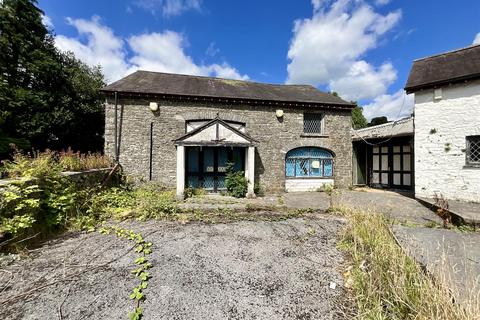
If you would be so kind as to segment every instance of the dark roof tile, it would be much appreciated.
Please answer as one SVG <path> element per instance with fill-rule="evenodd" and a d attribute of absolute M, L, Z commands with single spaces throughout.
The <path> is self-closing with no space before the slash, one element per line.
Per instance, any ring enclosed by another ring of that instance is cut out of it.
<path fill-rule="evenodd" d="M 434 86 L 466 80 L 480 78 L 480 45 L 476 45 L 465 48 L 421 59 L 415 60 L 411 69 L 405 89 L 408 92 L 414 92 L 421 89 L 434 87 Z"/>
<path fill-rule="evenodd" d="M 135 94 L 156 94 L 200 97 L 223 98 L 281 102 L 342 105 L 352 107 L 353 105 L 331 94 L 322 92 L 310 85 L 287 85 L 258 83 L 254 82 L 197 76 L 164 73 L 144 71 L 137 71 L 103 88 L 102 92 L 123 92 Z"/>

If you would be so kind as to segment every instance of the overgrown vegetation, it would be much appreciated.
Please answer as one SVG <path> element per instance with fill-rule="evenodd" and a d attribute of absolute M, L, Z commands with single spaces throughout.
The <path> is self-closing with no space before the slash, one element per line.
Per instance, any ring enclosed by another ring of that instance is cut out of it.
<path fill-rule="evenodd" d="M 149 269 L 153 267 L 147 258 L 152 252 L 151 248 L 153 243 L 145 241 L 141 233 L 136 233 L 132 230 L 127 229 L 116 226 L 107 226 L 99 229 L 99 233 L 108 235 L 112 233 L 121 238 L 127 239 L 135 243 L 135 251 L 139 256 L 133 261 L 137 268 L 131 271 L 138 278 L 140 282 L 137 286 L 133 288 L 129 298 L 135 301 L 135 307 L 134 311 L 128 314 L 130 320 L 140 320 L 143 316 L 143 308 L 140 307 L 140 303 L 146 299 L 144 291 L 148 286 L 148 282 L 150 278 Z"/>
<path fill-rule="evenodd" d="M 113 167 L 113 163 L 112 159 L 99 153 L 92 153 L 82 154 L 79 152 L 73 152 L 70 148 L 66 151 L 56 152 L 48 150 L 44 152 L 36 152 L 32 154 L 25 155 L 17 150 L 13 153 L 12 160 L 6 160 L 2 162 L 1 170 L 5 176 L 10 178 L 27 177 L 42 177 L 46 175 L 54 175 L 63 171 L 79 171 L 102 168 L 109 168 Z"/>
<path fill-rule="evenodd" d="M 247 192 L 248 186 L 248 181 L 245 175 L 245 171 L 234 171 L 234 163 L 228 163 L 227 166 L 226 171 L 225 184 L 228 194 L 232 196 L 237 198 L 241 198 L 245 197 Z"/>
<path fill-rule="evenodd" d="M 14 240 L 20 240 L 37 235 L 41 238 L 53 233 L 69 228 L 78 227 L 82 228 L 87 220 L 83 213 L 86 209 L 85 205 L 90 196 L 98 186 L 85 189 L 80 188 L 68 177 L 61 175 L 63 168 L 61 161 L 52 152 L 45 152 L 33 157 L 24 156 L 19 153 L 14 155 L 14 160 L 5 162 L 3 168 L 9 177 L 20 178 L 0 188 L 0 238 L 15 243 Z"/>
<path fill-rule="evenodd" d="M 480 312 L 480 297 L 476 297 L 466 308 L 454 303 L 451 294 L 446 285 L 447 278 L 434 280 L 422 270 L 416 262 L 407 256 L 397 244 L 383 215 L 366 212 L 357 212 L 350 210 L 336 210 L 348 217 L 348 224 L 342 236 L 341 248 L 347 252 L 350 258 L 351 264 L 346 275 L 347 286 L 352 287 L 358 308 L 358 319 L 443 319 L 448 320 L 461 319 L 470 320 L 477 319 Z"/>

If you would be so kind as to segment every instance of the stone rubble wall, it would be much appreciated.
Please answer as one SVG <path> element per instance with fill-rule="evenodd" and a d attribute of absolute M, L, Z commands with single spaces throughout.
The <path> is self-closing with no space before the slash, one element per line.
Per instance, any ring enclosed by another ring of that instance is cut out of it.
<path fill-rule="evenodd" d="M 163 100 L 125 99 L 119 98 L 118 115 L 120 142 L 120 155 L 119 160 L 126 174 L 141 180 L 149 180 L 150 132 L 150 124 L 153 123 L 153 180 L 161 183 L 168 187 L 176 187 L 176 149 L 173 141 L 185 134 L 185 121 L 196 119 L 214 119 L 218 112 L 221 119 L 246 123 L 246 134 L 259 141 L 255 159 L 255 179 L 267 192 L 285 190 L 285 155 L 291 149 L 303 146 L 316 146 L 329 149 L 335 154 L 334 175 L 335 184 L 340 187 L 346 187 L 352 184 L 352 146 L 350 133 L 351 125 L 351 111 L 324 109 L 325 136 L 319 137 L 303 137 L 303 111 L 316 111 L 320 109 L 302 109 L 289 107 L 207 103 L 169 101 Z M 105 154 L 114 157 L 114 100 L 108 99 L 106 106 Z M 151 100 L 159 104 L 159 111 L 154 113 L 148 107 Z M 283 119 L 279 120 L 274 113 L 278 109 L 284 110 Z"/>

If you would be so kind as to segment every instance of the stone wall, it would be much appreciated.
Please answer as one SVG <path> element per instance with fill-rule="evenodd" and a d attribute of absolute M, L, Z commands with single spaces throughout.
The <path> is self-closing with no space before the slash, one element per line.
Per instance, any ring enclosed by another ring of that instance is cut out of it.
<path fill-rule="evenodd" d="M 415 93 L 415 196 L 432 198 L 435 193 L 441 193 L 445 198 L 480 202 L 480 169 L 466 167 L 466 136 L 473 135 L 480 135 L 480 81 L 464 84 L 454 85 L 442 88 L 442 99 L 433 100 L 433 89 Z"/>
<path fill-rule="evenodd" d="M 176 182 L 176 151 L 173 140 L 185 134 L 185 121 L 195 119 L 212 119 L 218 114 L 224 120 L 246 122 L 246 134 L 259 141 L 255 161 L 255 178 L 266 191 L 285 190 L 285 155 L 291 149 L 302 146 L 315 146 L 327 148 L 335 153 L 334 177 L 336 186 L 343 187 L 351 185 L 352 149 L 350 132 L 351 124 L 351 114 L 349 110 L 324 110 L 325 114 L 324 122 L 325 134 L 320 137 L 303 137 L 303 109 L 263 106 L 215 104 L 158 100 L 119 99 L 118 114 L 120 142 L 120 161 L 126 173 L 140 179 L 149 180 L 150 134 L 150 126 L 153 122 L 153 150 L 152 154 L 153 180 L 158 181 L 170 187 L 174 187 Z M 109 156 L 114 156 L 114 100 L 108 100 L 106 107 L 105 151 Z M 159 111 L 154 113 L 148 109 L 149 101 L 156 101 L 159 106 Z M 278 120 L 275 114 L 275 109 L 284 109 L 283 120 Z"/>

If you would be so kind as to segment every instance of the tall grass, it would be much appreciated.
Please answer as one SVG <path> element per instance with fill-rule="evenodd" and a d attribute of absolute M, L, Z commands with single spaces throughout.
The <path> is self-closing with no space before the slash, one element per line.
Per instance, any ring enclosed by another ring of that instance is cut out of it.
<path fill-rule="evenodd" d="M 13 153 L 12 160 L 2 161 L 1 169 L 6 176 L 10 178 L 21 177 L 35 177 L 42 176 L 46 173 L 52 172 L 71 171 L 80 171 L 92 169 L 107 168 L 112 167 L 113 163 L 112 159 L 99 153 L 92 153 L 82 154 L 79 152 L 75 152 L 69 148 L 65 151 L 57 152 L 47 150 L 43 152 L 35 152 L 32 154 L 23 154 L 19 152 Z"/>
<path fill-rule="evenodd" d="M 467 320 L 480 319 L 480 299 L 479 295 L 473 295 L 469 303 L 460 305 L 453 302 L 451 291 L 447 288 L 449 276 L 448 270 L 444 270 L 443 276 L 433 278 L 429 275 L 397 245 L 389 229 L 388 224 L 383 215 L 366 212 L 357 212 L 350 210 L 342 210 L 348 219 L 348 223 L 342 235 L 341 248 L 347 252 L 352 263 L 346 274 L 346 283 L 352 287 L 358 307 L 358 319 L 424 319 Z"/>

